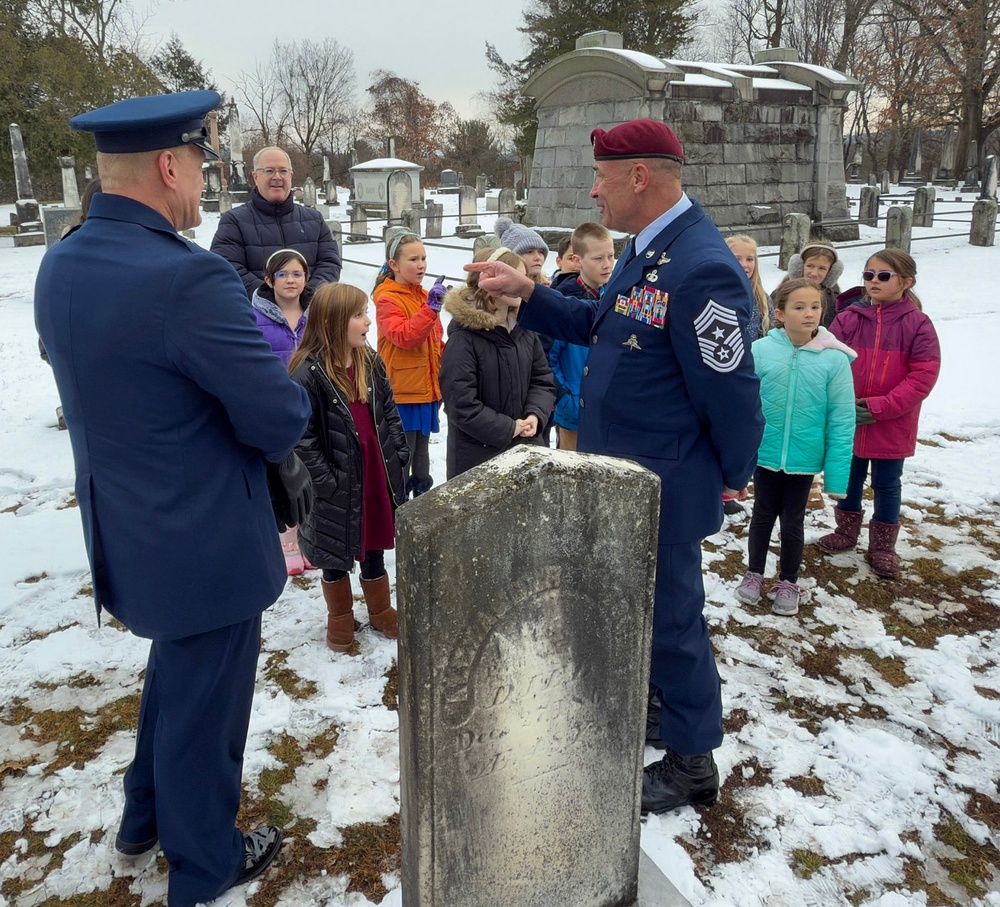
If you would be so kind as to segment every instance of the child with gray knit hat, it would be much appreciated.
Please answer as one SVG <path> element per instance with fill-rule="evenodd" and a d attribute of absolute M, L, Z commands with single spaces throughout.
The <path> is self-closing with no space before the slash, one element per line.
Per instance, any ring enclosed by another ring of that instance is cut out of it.
<path fill-rule="evenodd" d="M 541 274 L 549 251 L 547 244 L 537 232 L 525 225 L 514 223 L 510 217 L 502 216 L 496 219 L 494 231 L 499 238 L 502 246 L 507 248 L 519 255 L 526 266 L 528 276 L 537 283 L 549 284 Z"/>

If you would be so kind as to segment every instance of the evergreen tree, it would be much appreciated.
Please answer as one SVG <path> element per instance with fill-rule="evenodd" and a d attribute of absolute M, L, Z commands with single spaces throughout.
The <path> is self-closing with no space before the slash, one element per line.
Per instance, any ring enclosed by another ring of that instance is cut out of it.
<path fill-rule="evenodd" d="M 167 93 L 205 89 L 218 90 L 211 78 L 211 72 L 205 69 L 201 61 L 195 60 L 185 48 L 177 35 L 173 33 L 165 45 L 150 58 L 150 67 L 159 79 Z"/>

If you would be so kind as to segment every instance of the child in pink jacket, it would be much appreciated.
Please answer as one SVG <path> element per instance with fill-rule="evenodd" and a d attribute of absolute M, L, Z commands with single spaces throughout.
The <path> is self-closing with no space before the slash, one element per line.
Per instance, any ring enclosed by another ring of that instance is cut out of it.
<path fill-rule="evenodd" d="M 897 249 L 885 249 L 870 257 L 863 272 L 864 287 L 849 291 L 840 298 L 858 300 L 841 309 L 829 330 L 859 354 L 852 364 L 855 391 L 857 424 L 847 495 L 835 508 L 836 531 L 818 540 L 819 547 L 829 553 L 853 549 L 858 540 L 862 519 L 862 495 L 870 464 L 875 513 L 869 524 L 869 543 L 866 559 L 876 574 L 889 578 L 899 577 L 900 565 L 895 551 L 901 502 L 901 475 L 905 458 L 914 455 L 920 406 L 935 384 L 940 370 L 940 347 L 934 327 L 912 290 L 917 275 L 913 257 Z"/>

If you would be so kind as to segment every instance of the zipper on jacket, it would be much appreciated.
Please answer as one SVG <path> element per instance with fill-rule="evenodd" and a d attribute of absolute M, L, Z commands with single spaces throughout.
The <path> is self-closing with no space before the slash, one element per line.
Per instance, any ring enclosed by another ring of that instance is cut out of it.
<path fill-rule="evenodd" d="M 788 449 L 790 445 L 792 415 L 794 408 L 795 392 L 797 388 L 799 346 L 793 349 L 792 363 L 789 371 L 790 377 L 785 409 L 785 422 L 783 430 L 782 445 L 780 463 L 780 470 L 785 471 Z"/>
<path fill-rule="evenodd" d="M 402 502 L 396 501 L 395 495 L 392 486 L 384 453 L 381 447 L 381 440 L 378 435 L 378 421 L 375 407 L 376 397 L 374 385 L 374 380 L 373 369 L 369 369 L 369 388 L 370 404 L 377 443 L 379 448 L 380 459 L 383 465 L 387 486 L 392 500 L 398 508 Z"/>
<path fill-rule="evenodd" d="M 882 329 L 882 305 L 880 304 L 876 309 L 876 330 L 875 337 L 865 390 L 865 400 L 875 387 L 875 375 L 880 348 Z M 866 437 L 869 425 L 861 425 L 856 427 L 856 434 L 858 429 L 864 432 Z"/>

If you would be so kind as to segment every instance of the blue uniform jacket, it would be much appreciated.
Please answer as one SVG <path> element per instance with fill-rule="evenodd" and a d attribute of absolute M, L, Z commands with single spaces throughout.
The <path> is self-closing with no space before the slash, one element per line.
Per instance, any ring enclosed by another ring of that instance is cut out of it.
<path fill-rule="evenodd" d="M 748 279 L 713 224 L 696 202 L 626 265 L 616 268 L 600 300 L 570 299 L 549 288 L 538 286 L 522 309 L 522 325 L 591 348 L 581 387 L 578 450 L 628 458 L 652 470 L 662 478 L 659 544 L 693 543 L 717 531 L 722 521 L 721 487 L 743 488 L 752 474 L 763 429 L 758 381 L 745 337 L 754 300 Z"/>
<path fill-rule="evenodd" d="M 77 474 L 76 487 L 96 600 L 137 635 L 159 640 L 186 637 L 250 619 L 273 603 L 287 579 L 265 476 L 264 458 L 279 463 L 300 438 L 311 410 L 305 390 L 292 382 L 262 336 L 237 273 L 225 260 L 183 239 L 163 216 L 133 199 L 105 193 L 95 197 L 86 222 L 46 252 L 38 274 L 35 293 L 36 326 L 51 360 L 71 438 Z"/>

